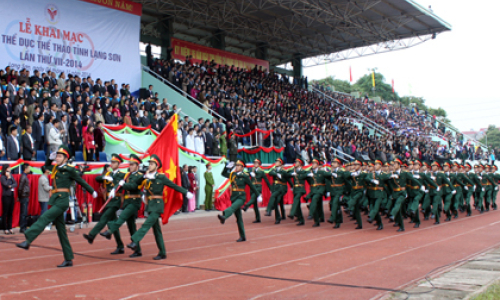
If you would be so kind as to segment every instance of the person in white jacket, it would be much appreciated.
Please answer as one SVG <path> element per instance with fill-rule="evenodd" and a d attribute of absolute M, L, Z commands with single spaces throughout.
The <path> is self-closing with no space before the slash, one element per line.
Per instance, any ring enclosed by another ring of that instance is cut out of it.
<path fill-rule="evenodd" d="M 194 128 L 193 130 L 192 128 L 188 130 L 188 135 L 186 137 L 186 143 L 185 147 L 189 149 L 190 150 L 195 151 L 195 143 L 194 138 L 195 140 L 194 132 Z"/>
<path fill-rule="evenodd" d="M 194 140 L 195 146 L 195 151 L 200 154 L 204 154 L 205 152 L 205 143 L 203 135 L 201 130 L 199 130 L 197 135 Z"/>
<path fill-rule="evenodd" d="M 50 153 L 56 152 L 59 147 L 62 143 L 62 136 L 64 132 L 64 130 L 59 130 L 60 121 L 58 119 L 54 119 L 52 122 L 53 125 L 50 130 L 49 135 L 49 145 Z"/>

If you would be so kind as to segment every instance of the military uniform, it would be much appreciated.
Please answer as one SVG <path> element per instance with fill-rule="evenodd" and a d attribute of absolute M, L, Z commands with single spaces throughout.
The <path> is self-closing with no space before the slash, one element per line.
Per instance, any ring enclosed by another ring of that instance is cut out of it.
<path fill-rule="evenodd" d="M 260 215 L 257 198 L 262 195 L 262 180 L 265 181 L 269 189 L 271 189 L 271 185 L 269 181 L 265 172 L 260 168 L 253 168 L 252 171 L 253 174 L 250 174 L 252 186 L 253 185 L 258 193 L 251 193 L 251 197 L 247 204 L 242 207 L 245 212 L 249 207 L 253 205 L 255 216 L 255 223 L 260 223 L 261 221 Z"/>
<path fill-rule="evenodd" d="M 340 205 L 340 199 L 343 195 L 345 186 L 350 176 L 350 172 L 347 172 L 340 168 L 336 168 L 329 174 L 330 180 L 327 185 L 326 189 L 330 194 L 330 199 L 331 215 L 327 221 L 332 224 L 335 223 L 335 228 L 339 228 L 341 223 L 343 223 L 343 216 Z M 340 164 L 340 161 L 337 162 Z"/>
<path fill-rule="evenodd" d="M 113 189 L 115 191 L 115 195 L 106 206 L 104 213 L 101 216 L 99 221 L 89 233 L 88 236 L 84 234 L 84 238 L 86 238 L 90 244 L 94 239 L 109 222 L 117 220 L 116 212 L 121 208 L 122 200 L 120 195 L 117 191 L 118 183 L 125 177 L 125 173 L 121 172 L 117 169 L 117 170 L 112 172 L 108 172 L 103 176 L 97 176 L 95 181 L 102 183 L 106 189 L 106 197 L 110 197 L 109 196 Z M 117 250 L 111 254 L 120 254 L 124 253 L 124 245 L 121 239 L 119 230 L 112 232 L 117 245 Z M 123 160 L 117 155 L 112 153 L 112 161 L 115 161 L 122 164 Z M 108 180 L 109 177 L 111 177 L 112 181 Z"/>
<path fill-rule="evenodd" d="M 492 170 L 492 173 L 490 173 L 490 177 L 492 178 L 494 186 L 492 194 L 492 207 L 495 211 L 497 209 L 497 205 L 496 202 L 497 196 L 499 189 L 500 174 L 494 173 L 497 169 L 498 168 L 494 165 L 491 166 Z"/>
<path fill-rule="evenodd" d="M 462 210 L 466 209 L 467 213 L 467 217 L 471 215 L 471 210 L 470 199 L 472 195 L 473 191 L 473 187 L 475 184 L 469 177 L 467 173 L 459 173 L 458 175 L 458 179 L 462 181 L 463 185 L 462 196 L 462 200 L 460 204 L 462 205 Z"/>
<path fill-rule="evenodd" d="M 64 214 L 69 208 L 69 189 L 74 180 L 96 198 L 97 196 L 92 187 L 80 177 L 78 170 L 73 166 L 66 164 L 59 166 L 52 166 L 52 161 L 49 157 L 45 164 L 45 168 L 52 168 L 52 185 L 51 196 L 48 203 L 51 207 L 24 233 L 26 241 L 16 245 L 21 248 L 29 249 L 29 245 L 44 231 L 46 226 L 52 223 L 56 226 L 58 238 L 61 245 L 65 261 L 66 262 L 72 261 L 74 257 L 72 249 L 67 236 L 65 223 Z M 68 158 L 70 157 L 70 151 L 66 146 L 62 145 L 57 152 L 64 155 Z M 73 265 L 71 264 L 62 264 L 61 267 Z"/>
<path fill-rule="evenodd" d="M 431 174 L 430 178 L 437 186 L 436 188 L 430 187 L 430 191 L 431 195 L 430 196 L 432 200 L 432 212 L 434 215 L 436 220 L 435 224 L 440 224 L 440 219 L 441 207 L 443 199 L 443 195 L 446 195 L 446 193 L 443 189 L 444 185 L 451 186 L 451 184 L 448 179 L 443 172 L 436 171 Z M 440 168 L 440 166 L 437 162 L 434 162 L 433 165 L 437 164 Z"/>
<path fill-rule="evenodd" d="M 313 226 L 315 227 L 319 226 L 321 219 L 324 219 L 324 215 L 321 215 L 322 211 L 319 206 L 323 205 L 322 201 L 325 193 L 325 189 L 327 178 L 331 176 L 326 172 L 318 169 L 310 171 L 307 175 L 307 180 L 310 186 L 310 190 L 309 194 L 304 199 L 311 199 L 310 212 L 314 219 L 315 223 Z"/>
<path fill-rule="evenodd" d="M 370 210 L 368 222 L 371 223 L 374 219 L 378 226 L 378 230 L 384 229 L 383 228 L 382 220 L 380 214 L 380 208 L 383 201 L 387 196 L 384 186 L 385 186 L 385 181 L 389 180 L 390 174 L 379 171 L 373 172 L 365 174 L 365 181 L 367 185 L 367 190 L 366 195 L 369 200 Z M 379 160 L 377 163 L 382 164 Z"/>
<path fill-rule="evenodd" d="M 143 186 L 144 178 L 144 174 L 140 172 L 135 172 L 133 173 L 129 172 L 125 174 L 122 182 L 118 184 L 123 184 L 121 189 L 126 192 L 120 193 L 120 197 L 123 202 L 123 210 L 117 220 L 111 221 L 108 224 L 109 230 L 105 233 L 103 235 L 110 239 L 111 234 L 115 234 L 122 225 L 126 222 L 130 235 L 133 236 L 137 230 L 136 228 L 135 217 L 137 213 L 140 209 L 142 204 L 141 193 Z M 136 155 L 132 154 L 131 157 L 131 162 L 135 162 L 139 165 L 142 161 Z M 137 243 L 137 247 L 135 253 L 132 257 L 140 256 L 142 255 L 139 243 Z"/>
<path fill-rule="evenodd" d="M 288 188 L 287 178 L 286 176 L 287 171 L 283 169 L 283 166 L 278 168 L 274 168 L 270 170 L 269 175 L 274 178 L 272 187 L 271 196 L 267 208 L 266 212 L 266 216 L 270 216 L 271 210 L 275 210 L 275 216 L 276 224 L 279 224 L 282 219 L 286 218 L 284 206 L 283 198 L 287 192 Z M 279 210 L 279 209 L 281 209 L 281 215 Z M 279 157 L 278 160 L 282 160 Z"/>
<path fill-rule="evenodd" d="M 356 221 L 358 225 L 357 229 L 362 229 L 361 208 L 362 203 L 361 203 L 365 188 L 364 178 L 366 175 L 366 173 L 362 173 L 359 171 L 357 172 L 351 172 L 348 180 L 351 191 L 350 192 L 350 197 L 348 205 L 349 205 L 349 209 Z"/>
<path fill-rule="evenodd" d="M 420 187 L 409 184 L 407 185 L 409 202 L 409 211 L 412 218 L 413 223 L 415 223 L 415 228 L 419 227 L 421 222 L 419 208 L 421 202 L 423 211 L 425 216 L 425 211 L 429 209 L 430 204 L 429 187 L 437 188 L 436 183 L 432 181 L 429 177 L 427 173 L 419 172 L 412 172 L 412 175 L 415 181 L 420 183 Z M 416 164 L 421 164 L 417 160 Z M 424 190 L 421 189 L 423 185 Z"/>
<path fill-rule="evenodd" d="M 224 210 L 222 215 L 217 216 L 223 225 L 226 219 L 230 217 L 234 213 L 236 218 L 240 239 L 237 241 L 245 241 L 246 239 L 243 220 L 241 212 L 241 208 L 244 204 L 246 200 L 246 196 L 245 187 L 247 184 L 250 187 L 251 193 L 257 194 L 258 192 L 251 182 L 249 175 L 243 172 L 236 173 L 230 171 L 230 164 L 223 169 L 223 170 L 221 175 L 227 178 L 229 178 L 231 186 L 231 206 Z M 244 166 L 245 164 L 239 160 L 237 164 Z"/>
<path fill-rule="evenodd" d="M 204 206 L 205 204 L 205 210 L 212 210 L 213 208 L 213 198 L 212 200 L 213 194 L 213 185 L 215 184 L 212 172 L 208 171 L 207 170 L 204 174 L 205 182 L 206 182 L 205 187 L 205 201 Z"/>
<path fill-rule="evenodd" d="M 493 198 L 493 192 L 494 192 L 497 185 L 494 178 L 491 173 L 486 172 L 485 171 L 484 176 L 485 178 L 486 176 L 487 182 L 485 189 L 486 189 L 485 193 L 486 211 L 490 211 L 489 210 L 490 205 L 493 209 L 493 203 L 494 205 Z M 485 167 L 489 168 L 489 165 Z"/>
<path fill-rule="evenodd" d="M 143 177 L 147 178 L 144 183 L 144 192 L 147 203 L 145 211 L 149 214 L 142 227 L 131 236 L 132 243 L 127 246 L 137 252 L 137 245 L 143 238 L 148 231 L 152 228 L 157 246 L 159 250 L 159 254 L 155 259 L 166 259 L 166 252 L 159 219 L 164 211 L 164 200 L 163 192 L 165 187 L 170 188 L 179 193 L 186 195 L 188 191 L 172 182 L 165 174 L 157 172 L 153 174 L 147 174 Z M 155 154 L 151 155 L 150 163 L 155 163 L 160 170 L 162 165 L 159 158 Z"/>
<path fill-rule="evenodd" d="M 292 219 L 295 217 L 299 220 L 298 226 L 306 224 L 302 212 L 301 205 L 301 201 L 302 197 L 306 194 L 305 184 L 308 172 L 300 168 L 301 169 L 295 169 L 291 172 L 287 173 L 287 177 L 294 182 L 289 183 L 293 186 L 293 203 L 288 217 Z M 303 165 L 303 161 L 299 159 L 295 160 L 299 162 Z"/>

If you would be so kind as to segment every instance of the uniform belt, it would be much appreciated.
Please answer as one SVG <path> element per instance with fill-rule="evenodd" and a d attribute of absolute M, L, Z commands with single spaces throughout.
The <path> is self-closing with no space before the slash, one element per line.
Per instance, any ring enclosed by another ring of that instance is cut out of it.
<path fill-rule="evenodd" d="M 332 184 L 329 186 L 334 187 L 340 187 L 344 186 L 344 183 L 340 184 Z"/>
<path fill-rule="evenodd" d="M 401 191 L 405 191 L 407 189 L 404 187 L 400 187 L 398 188 L 394 188 L 393 191 L 397 192 Z"/>
<path fill-rule="evenodd" d="M 487 182 L 482 185 L 491 185 L 491 183 L 489 182 Z"/>
<path fill-rule="evenodd" d="M 472 187 L 472 185 L 465 185 L 468 187 Z"/>
<path fill-rule="evenodd" d="M 257 185 L 262 185 L 262 183 L 260 182 L 255 182 L 252 184 Z"/>
<path fill-rule="evenodd" d="M 410 189 L 417 190 L 421 188 L 417 186 L 416 186 L 407 185 L 406 187 Z"/>
<path fill-rule="evenodd" d="M 295 184 L 294 187 L 304 187 L 304 185 L 302 184 Z"/>
<path fill-rule="evenodd" d="M 163 196 L 157 195 L 151 195 L 153 196 L 149 196 L 146 198 L 151 199 L 163 199 Z"/>
<path fill-rule="evenodd" d="M 137 198 L 141 198 L 141 195 L 125 195 L 124 198 L 127 199 Z"/>
<path fill-rule="evenodd" d="M 314 184 L 312 185 L 310 186 L 312 187 L 325 186 L 325 184 Z"/>
<path fill-rule="evenodd" d="M 58 188 L 60 189 L 55 189 L 51 191 L 53 195 L 55 193 L 60 193 L 64 192 L 66 193 L 70 193 L 70 189 L 68 188 Z"/>
<path fill-rule="evenodd" d="M 437 189 L 437 188 L 433 186 L 428 186 L 432 189 Z M 443 185 L 438 185 L 439 188 L 443 187 L 441 186 Z"/>
<path fill-rule="evenodd" d="M 456 184 L 452 186 L 456 187 L 460 187 L 462 186 L 458 184 Z"/>
<path fill-rule="evenodd" d="M 446 187 L 450 186 L 448 184 L 443 184 L 442 186 Z"/>
<path fill-rule="evenodd" d="M 245 192 L 245 189 L 233 188 L 232 191 L 235 192 Z"/>
<path fill-rule="evenodd" d="M 274 181 L 274 184 L 277 184 L 286 185 L 286 183 L 279 181 Z"/>
<path fill-rule="evenodd" d="M 352 186 L 352 189 L 357 190 L 362 189 L 365 187 L 363 186 Z"/>
<path fill-rule="evenodd" d="M 379 191 L 383 191 L 385 189 L 382 187 L 368 187 L 369 190 Z"/>

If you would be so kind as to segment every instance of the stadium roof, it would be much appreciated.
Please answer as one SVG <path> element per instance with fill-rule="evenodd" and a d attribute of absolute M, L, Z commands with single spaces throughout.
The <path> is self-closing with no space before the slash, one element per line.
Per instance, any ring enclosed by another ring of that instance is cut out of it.
<path fill-rule="evenodd" d="M 132 0 L 143 5 L 142 31 L 150 35 L 155 35 L 154 25 L 163 19 L 173 18 L 173 37 L 204 45 L 210 46 L 210 40 L 218 30 L 224 31 L 226 50 L 255 57 L 255 51 L 259 45 L 267 46 L 270 65 L 277 65 L 290 62 L 294 54 L 299 54 L 303 58 L 316 58 L 305 62 L 305 66 L 323 64 L 327 61 L 332 61 L 370 54 L 407 48 L 436 37 L 439 33 L 451 30 L 451 26 L 428 10 L 412 0 L 222 0 Z"/>

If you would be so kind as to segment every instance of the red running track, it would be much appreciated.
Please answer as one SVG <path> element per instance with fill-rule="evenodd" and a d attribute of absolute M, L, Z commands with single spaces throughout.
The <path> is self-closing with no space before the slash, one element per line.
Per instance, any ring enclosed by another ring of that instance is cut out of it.
<path fill-rule="evenodd" d="M 338 230 L 328 223 L 322 223 L 320 228 L 311 228 L 312 221 L 306 222 L 306 226 L 298 227 L 290 219 L 274 226 L 274 217 L 264 217 L 262 224 L 252 224 L 253 212 L 248 211 L 244 216 L 248 242 L 236 243 L 238 237 L 234 216 L 221 226 L 215 216 L 170 221 L 163 229 L 169 259 L 157 262 L 151 259 L 158 253 L 152 232 L 146 236 L 142 244 L 143 257 L 139 259 L 128 259 L 129 251 L 119 257 L 108 254 L 115 249 L 114 241 L 109 241 L 99 236 L 91 246 L 80 236 L 89 229 L 69 233 L 69 237 L 76 255 L 73 268 L 58 269 L 54 267 L 63 260 L 61 251 L 42 247 L 60 248 L 55 232 L 45 233 L 36 240 L 29 251 L 18 249 L 11 243 L 19 241 L 21 235 L 0 237 L 0 299 L 215 299 L 368 299 L 380 297 L 387 293 L 382 290 L 338 286 L 341 284 L 396 289 L 420 279 L 433 269 L 467 258 L 500 244 L 500 210 L 480 214 L 476 210 L 470 218 L 460 213 L 460 218 L 435 226 L 432 220 L 424 221 L 419 229 L 413 229 L 409 223 L 405 232 L 399 233 L 384 219 L 385 229 L 377 232 L 372 224 L 364 223 L 364 230 L 354 230 L 354 221 L 348 221 Z M 122 227 L 122 239 L 128 243 L 129 237 L 126 228 Z M 337 285 L 316 285 L 305 281 L 320 281 Z M 281 280 L 277 278 L 293 279 L 298 281 Z"/>

